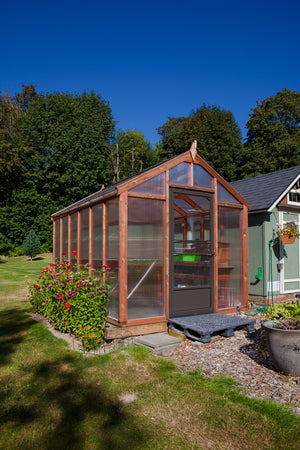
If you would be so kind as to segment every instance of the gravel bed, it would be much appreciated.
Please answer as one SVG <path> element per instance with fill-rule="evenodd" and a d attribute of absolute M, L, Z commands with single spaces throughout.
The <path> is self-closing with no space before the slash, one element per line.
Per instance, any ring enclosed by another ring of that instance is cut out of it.
<path fill-rule="evenodd" d="M 163 356 L 174 361 L 179 368 L 184 371 L 191 371 L 199 369 L 207 376 L 229 375 L 239 382 L 250 397 L 274 400 L 282 404 L 287 405 L 297 414 L 300 415 L 300 377 L 287 376 L 277 372 L 272 365 L 265 347 L 262 343 L 261 334 L 261 323 L 264 319 L 263 315 L 259 314 L 252 318 L 256 320 L 255 331 L 249 332 L 243 330 L 235 332 L 234 336 L 228 338 L 224 337 L 219 337 L 213 338 L 212 342 L 207 344 L 203 344 L 187 339 L 182 342 L 177 349 L 164 353 Z"/>

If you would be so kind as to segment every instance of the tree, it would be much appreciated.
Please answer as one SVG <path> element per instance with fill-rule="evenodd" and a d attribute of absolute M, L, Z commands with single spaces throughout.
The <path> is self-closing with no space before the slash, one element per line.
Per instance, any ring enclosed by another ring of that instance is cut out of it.
<path fill-rule="evenodd" d="M 246 142 L 244 146 L 241 162 L 241 177 L 257 175 L 290 167 L 300 164 L 300 93 L 284 88 L 274 96 L 269 97 L 260 102 L 256 102 L 257 106 L 253 108 L 248 121 L 246 125 L 248 129 Z"/>
<path fill-rule="evenodd" d="M 134 130 L 117 130 L 111 150 L 111 156 L 114 175 L 113 178 L 113 182 L 118 182 L 118 181 L 138 173 L 154 164 L 154 153 L 151 148 L 151 144 L 140 131 Z"/>
<path fill-rule="evenodd" d="M 197 148 L 199 155 L 227 180 L 232 181 L 236 179 L 237 175 L 242 146 L 241 139 L 241 132 L 231 112 L 223 109 L 217 106 L 206 106 L 204 103 L 201 107 L 191 113 L 189 117 L 170 118 L 162 127 L 158 128 L 158 132 L 162 137 L 162 147 L 159 153 L 159 160 L 163 160 L 179 154 L 189 149 L 193 141 L 197 139 Z"/>
<path fill-rule="evenodd" d="M 21 138 L 20 134 L 22 122 L 25 112 L 30 102 L 36 94 L 34 85 L 23 85 L 23 89 L 21 93 L 17 93 L 14 97 L 7 94 L 0 96 L 0 202 L 6 200 L 12 191 L 18 184 L 24 173 L 24 164 L 23 166 L 24 155 L 28 153 L 25 146 L 21 144 Z"/>
<path fill-rule="evenodd" d="M 39 253 L 41 248 L 40 240 L 33 229 L 32 228 L 26 237 L 23 243 L 22 248 L 25 255 L 30 257 L 31 259 Z"/>
<path fill-rule="evenodd" d="M 33 181 L 38 192 L 44 195 L 50 194 L 52 200 L 65 206 L 99 189 L 101 185 L 110 183 L 111 170 L 110 161 L 110 143 L 114 130 L 114 123 L 109 105 L 93 92 L 89 94 L 84 92 L 81 96 L 77 94 L 59 93 L 37 94 L 30 103 L 23 121 L 22 129 L 25 145 L 29 150 L 24 162 L 30 177 Z"/>

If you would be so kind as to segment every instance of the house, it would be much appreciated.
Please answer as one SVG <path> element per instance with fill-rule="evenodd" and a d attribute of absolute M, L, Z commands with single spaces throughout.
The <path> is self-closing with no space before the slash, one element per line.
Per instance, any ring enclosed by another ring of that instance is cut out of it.
<path fill-rule="evenodd" d="M 282 226 L 291 221 L 296 221 L 299 227 L 300 219 L 300 165 L 286 169 L 230 183 L 250 204 L 248 221 L 249 227 L 249 296 L 254 300 L 263 300 L 266 304 L 273 300 L 292 297 L 300 290 L 300 240 L 296 239 L 292 245 L 284 245 L 278 235 L 278 224 Z"/>
<path fill-rule="evenodd" d="M 111 298 L 109 308 L 109 322 L 128 331 L 130 335 L 164 331 L 169 318 L 215 312 L 234 312 L 238 307 L 248 309 L 248 202 L 199 156 L 194 143 L 189 151 L 170 159 L 116 184 L 101 190 L 53 214 L 54 260 L 61 260 L 63 253 L 73 263 L 81 265 L 88 263 L 96 270 L 107 264 L 110 268 Z"/>

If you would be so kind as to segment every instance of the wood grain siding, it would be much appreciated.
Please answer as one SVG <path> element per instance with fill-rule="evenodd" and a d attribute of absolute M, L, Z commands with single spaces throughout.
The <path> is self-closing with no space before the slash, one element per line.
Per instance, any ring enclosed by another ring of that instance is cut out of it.
<path fill-rule="evenodd" d="M 127 242 L 128 220 L 128 203 L 127 192 L 123 192 L 120 196 L 119 201 L 119 322 L 124 325 L 127 321 L 127 258 Z"/>

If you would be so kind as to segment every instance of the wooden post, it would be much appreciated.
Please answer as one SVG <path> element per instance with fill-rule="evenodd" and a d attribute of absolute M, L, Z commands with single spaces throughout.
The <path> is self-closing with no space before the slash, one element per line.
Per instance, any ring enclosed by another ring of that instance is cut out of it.
<path fill-rule="evenodd" d="M 90 270 L 89 270 L 91 273 L 91 269 L 93 265 L 93 255 L 94 237 L 93 216 L 93 209 L 91 206 L 89 209 L 89 258 Z"/>
<path fill-rule="evenodd" d="M 218 225 L 219 227 L 218 220 L 218 207 L 217 184 L 217 179 L 213 178 L 212 184 L 214 189 L 213 204 L 213 216 L 214 250 L 214 257 L 213 255 L 214 261 L 214 288 L 213 286 L 214 292 L 214 311 L 215 313 L 218 309 L 218 254 Z"/>
<path fill-rule="evenodd" d="M 78 216 L 77 233 L 77 265 L 79 266 L 81 263 L 81 211 L 78 211 Z"/>
<path fill-rule="evenodd" d="M 63 245 L 63 218 L 58 219 L 60 220 L 60 240 L 59 259 L 60 263 L 64 262 L 62 261 Z"/>
<path fill-rule="evenodd" d="M 72 233 L 72 223 L 71 214 L 69 214 L 68 217 L 68 245 L 67 256 L 68 262 L 70 265 L 71 257 L 71 251 Z"/>
<path fill-rule="evenodd" d="M 243 205 L 243 228 L 242 232 L 243 240 L 242 239 L 243 246 L 242 250 L 243 258 L 243 262 L 242 267 L 243 273 L 241 274 L 243 281 L 244 285 L 243 288 L 244 302 L 244 306 L 248 308 L 248 303 L 249 285 L 248 287 L 249 279 L 249 273 L 248 250 L 248 209 L 246 205 Z"/>
<path fill-rule="evenodd" d="M 55 263 L 56 247 L 56 220 L 53 220 L 53 218 L 51 218 L 53 225 L 53 249 L 52 258 L 52 262 Z"/>
<path fill-rule="evenodd" d="M 166 188 L 166 201 L 164 202 L 163 213 L 163 240 L 164 238 L 163 245 L 163 276 L 164 280 L 163 287 L 163 299 L 164 303 L 163 306 L 163 310 L 167 318 L 169 318 L 169 287 L 170 283 L 169 276 L 169 266 L 170 262 L 169 253 L 169 238 L 170 218 L 169 195 L 169 172 L 167 169 L 165 178 Z"/>
<path fill-rule="evenodd" d="M 127 280 L 128 248 L 127 243 L 128 221 L 128 203 L 127 192 L 125 192 L 120 195 L 119 200 L 119 322 L 124 325 L 127 321 Z"/>
<path fill-rule="evenodd" d="M 107 264 L 107 212 L 106 203 L 103 203 L 102 214 L 102 264 L 103 266 Z"/>

